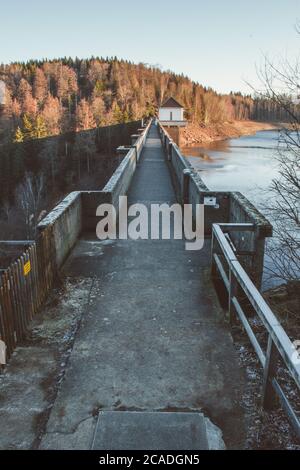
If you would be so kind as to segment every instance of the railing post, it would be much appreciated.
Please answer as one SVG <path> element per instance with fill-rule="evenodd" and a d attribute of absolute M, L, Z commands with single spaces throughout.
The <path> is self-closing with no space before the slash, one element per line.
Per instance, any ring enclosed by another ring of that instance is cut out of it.
<path fill-rule="evenodd" d="M 215 239 L 214 230 L 212 227 L 211 249 L 211 276 L 212 280 L 215 280 L 217 277 L 217 271 L 216 264 L 214 259 L 215 247 Z"/>
<path fill-rule="evenodd" d="M 229 267 L 229 282 L 228 303 L 228 316 L 230 324 L 232 325 L 235 323 L 234 306 L 232 302 L 233 297 L 236 297 L 238 288 L 238 284 L 236 279 L 232 271 L 231 267 Z"/>
<path fill-rule="evenodd" d="M 272 384 L 272 380 L 275 375 L 277 364 L 278 352 L 270 334 L 269 335 L 266 356 L 266 360 L 264 369 L 263 388 L 263 402 L 262 404 L 264 409 L 269 410 L 274 409 L 278 403 L 276 394 Z"/>
<path fill-rule="evenodd" d="M 173 141 L 171 140 L 169 141 L 168 150 L 168 161 L 172 161 L 172 157 Z"/>
<path fill-rule="evenodd" d="M 138 162 L 138 150 L 137 145 L 133 145 L 130 147 L 135 149 L 135 156 L 136 166 Z"/>
<path fill-rule="evenodd" d="M 187 169 L 184 169 L 183 172 L 183 177 L 182 194 L 182 198 L 183 204 L 188 204 L 189 202 L 189 185 L 191 173 L 191 170 Z"/>
<path fill-rule="evenodd" d="M 259 226 L 254 232 L 253 248 L 255 255 L 251 261 L 251 266 L 253 281 L 256 286 L 260 291 L 261 288 L 262 280 L 264 264 L 265 242 L 265 238 L 261 235 Z"/>

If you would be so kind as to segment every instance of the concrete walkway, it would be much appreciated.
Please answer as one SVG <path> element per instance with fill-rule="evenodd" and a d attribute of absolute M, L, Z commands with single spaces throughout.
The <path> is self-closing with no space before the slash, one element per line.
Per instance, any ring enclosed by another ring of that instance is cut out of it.
<path fill-rule="evenodd" d="M 76 246 L 64 267 L 65 275 L 74 279 L 85 277 L 93 280 L 87 304 L 69 361 L 65 377 L 50 416 L 46 433 L 41 444 L 41 448 L 63 449 L 90 448 L 97 415 L 102 410 L 145 411 L 200 411 L 221 429 L 227 448 L 238 448 L 243 446 L 245 422 L 243 412 L 239 404 L 244 384 L 243 373 L 239 367 L 233 344 L 209 276 L 209 240 L 201 251 L 186 251 L 184 241 L 178 240 L 98 241 L 94 234 L 84 236 Z M 169 172 L 156 128 L 152 126 L 128 195 L 130 202 L 175 202 L 175 196 Z"/>

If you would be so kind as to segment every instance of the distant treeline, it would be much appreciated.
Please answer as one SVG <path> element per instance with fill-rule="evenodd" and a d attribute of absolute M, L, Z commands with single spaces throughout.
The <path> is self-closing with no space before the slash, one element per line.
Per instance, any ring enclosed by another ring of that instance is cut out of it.
<path fill-rule="evenodd" d="M 66 58 L 57 60 L 30 61 L 26 63 L 13 63 L 9 65 L 0 65 L 0 78 L 5 84 L 5 105 L 1 113 L 0 126 L 0 140 L 21 142 L 32 139 L 73 131 L 80 131 L 96 127 L 138 120 L 145 116 L 154 115 L 162 101 L 171 95 L 183 104 L 186 110 L 186 118 L 201 125 L 234 120 L 256 119 L 279 120 L 285 119 L 272 103 L 235 93 L 221 95 L 212 90 L 192 81 L 188 78 L 168 71 L 164 72 L 157 68 L 112 58 L 76 59 Z"/>

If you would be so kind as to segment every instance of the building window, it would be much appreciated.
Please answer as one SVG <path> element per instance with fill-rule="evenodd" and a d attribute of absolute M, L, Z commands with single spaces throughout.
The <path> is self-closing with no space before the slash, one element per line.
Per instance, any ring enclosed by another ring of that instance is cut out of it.
<path fill-rule="evenodd" d="M 173 112 L 170 112 L 170 121 L 174 120 L 173 119 Z"/>

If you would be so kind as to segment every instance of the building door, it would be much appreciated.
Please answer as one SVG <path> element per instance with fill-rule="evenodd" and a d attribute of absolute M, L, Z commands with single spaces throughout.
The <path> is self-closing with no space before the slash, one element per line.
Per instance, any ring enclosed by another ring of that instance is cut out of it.
<path fill-rule="evenodd" d="M 173 114 L 174 113 L 170 112 L 170 121 L 174 120 L 173 119 Z"/>

